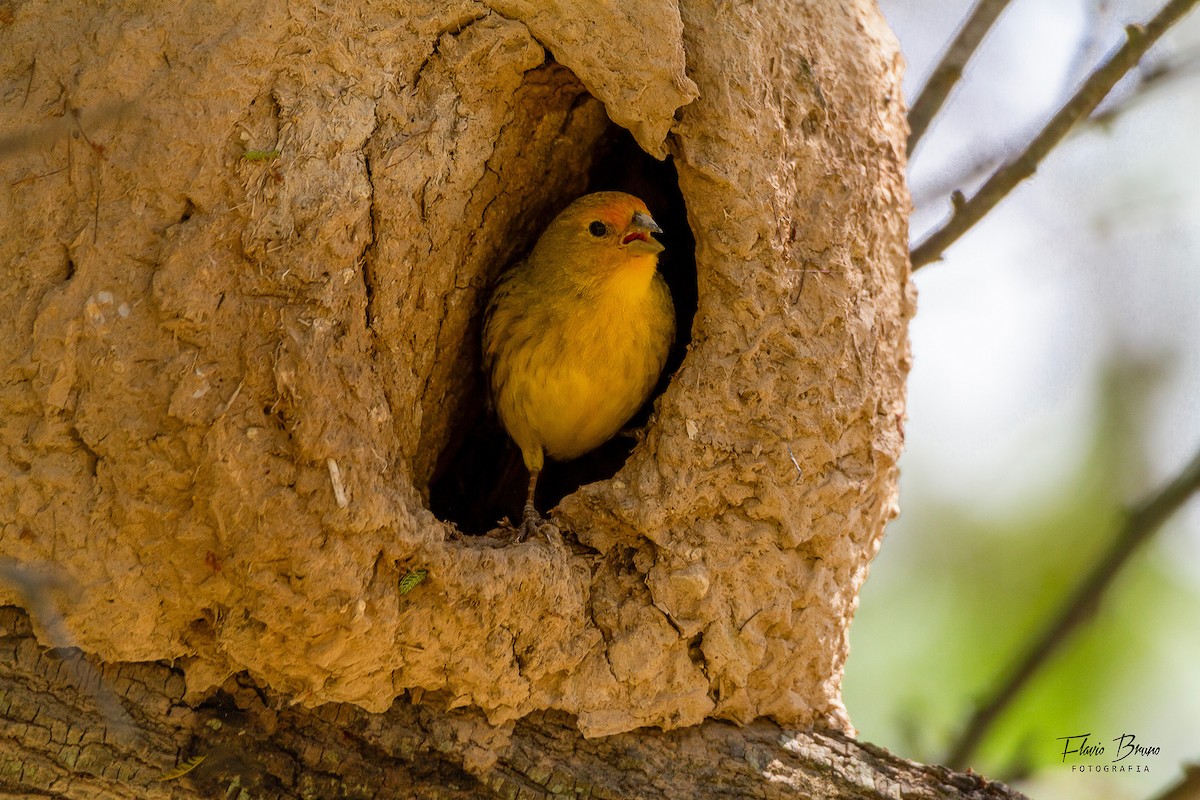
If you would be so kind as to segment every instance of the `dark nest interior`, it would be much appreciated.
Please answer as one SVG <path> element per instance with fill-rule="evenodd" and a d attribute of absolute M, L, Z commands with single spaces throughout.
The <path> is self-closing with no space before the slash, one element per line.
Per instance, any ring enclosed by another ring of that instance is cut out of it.
<path fill-rule="evenodd" d="M 690 229 L 675 167 L 670 158 L 660 162 L 644 152 L 626 130 L 613 125 L 602 140 L 590 172 L 587 192 L 620 190 L 642 198 L 663 230 L 657 237 L 665 246 L 658 265 L 670 288 L 676 311 L 676 337 L 664 371 L 652 396 L 618 435 L 591 452 L 569 462 L 548 461 L 537 486 L 537 506 L 544 514 L 566 496 L 584 484 L 610 478 L 620 469 L 637 443 L 633 431 L 646 425 L 654 402 L 681 363 L 690 339 L 692 319 L 698 302 L 694 238 Z M 454 524 L 464 534 L 482 534 L 496 527 L 502 517 L 519 522 L 529 479 L 519 452 L 488 403 L 486 383 L 480 374 L 475 395 L 466 405 L 459 421 L 457 433 L 443 450 L 429 487 L 430 508 L 441 520 Z M 479 358 L 475 358 L 470 368 L 479 371 Z"/>

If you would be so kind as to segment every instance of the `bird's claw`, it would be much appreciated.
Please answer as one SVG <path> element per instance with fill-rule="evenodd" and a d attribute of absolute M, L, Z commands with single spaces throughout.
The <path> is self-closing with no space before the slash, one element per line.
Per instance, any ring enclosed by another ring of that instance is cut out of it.
<path fill-rule="evenodd" d="M 537 534 L 542 535 L 549 543 L 562 542 L 561 537 L 557 527 L 539 514 L 532 506 L 526 506 L 521 524 L 517 529 L 517 535 L 516 539 L 518 543 L 527 541 L 531 537 Z"/>
<path fill-rule="evenodd" d="M 533 506 L 527 505 L 524 509 L 522 522 L 517 531 L 517 542 L 523 542 L 536 533 L 545 522 Z"/>

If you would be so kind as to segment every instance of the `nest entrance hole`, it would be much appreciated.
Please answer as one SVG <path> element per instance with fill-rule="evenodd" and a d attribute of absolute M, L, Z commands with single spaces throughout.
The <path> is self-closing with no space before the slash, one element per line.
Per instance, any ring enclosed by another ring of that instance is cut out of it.
<path fill-rule="evenodd" d="M 676 311 L 676 338 L 663 373 L 650 399 L 627 424 L 624 431 L 591 452 L 569 462 L 548 461 L 539 479 L 536 505 L 544 514 L 581 485 L 613 477 L 636 447 L 636 437 L 625 433 L 646 426 L 654 400 L 659 396 L 682 361 L 690 338 L 691 325 L 697 303 L 695 241 L 690 229 L 675 167 L 670 158 L 661 162 L 646 154 L 625 130 L 613 125 L 600 143 L 590 169 L 587 192 L 617 190 L 636 195 L 644 200 L 663 231 L 658 237 L 666 247 L 658 265 L 671 290 Z M 441 520 L 455 524 L 464 534 L 484 534 L 505 517 L 518 522 L 524 502 L 528 478 L 519 451 L 488 404 L 486 382 L 480 373 L 475 394 L 468 400 L 456 425 L 457 432 L 440 455 L 429 489 L 430 510 Z M 470 368 L 479 372 L 478 342 Z"/>

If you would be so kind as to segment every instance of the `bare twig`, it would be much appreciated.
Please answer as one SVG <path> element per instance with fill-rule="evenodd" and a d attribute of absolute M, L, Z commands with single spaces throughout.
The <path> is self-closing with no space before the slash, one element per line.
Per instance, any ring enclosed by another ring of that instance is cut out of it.
<path fill-rule="evenodd" d="M 960 78 L 967 63 L 1010 0 L 978 0 L 962 27 L 944 53 L 911 107 L 908 117 L 910 128 L 907 149 L 910 156 Z"/>
<path fill-rule="evenodd" d="M 1121 5 L 1110 0 L 1085 0 L 1085 27 L 1067 68 L 1063 72 L 1062 94 L 1064 98 L 1070 94 L 1081 79 L 1087 76 L 1088 66 L 1104 56 L 1107 46 L 1104 40 L 1105 32 L 1111 24 L 1114 13 L 1113 5 Z"/>
<path fill-rule="evenodd" d="M 1200 488 L 1200 450 L 1171 482 L 1131 510 L 1109 549 L 1063 605 L 1055 618 L 1035 639 L 1008 675 L 975 712 L 944 763 L 953 768 L 962 769 L 997 719 L 1029 681 L 1064 644 L 1075 631 L 1095 613 L 1104 594 L 1120 571 L 1140 546 L 1152 537 L 1162 524 Z"/>
<path fill-rule="evenodd" d="M 1200 53 L 1194 51 L 1186 55 L 1175 58 L 1168 62 L 1155 64 L 1146 69 L 1137 85 L 1129 92 L 1112 103 L 1096 111 L 1087 121 L 1088 126 L 1102 126 L 1111 124 L 1116 118 L 1158 90 L 1168 86 L 1176 81 L 1194 77 L 1200 73 Z"/>
<path fill-rule="evenodd" d="M 1073 136 L 1084 131 L 1113 124 L 1116 119 L 1153 95 L 1175 83 L 1200 76 L 1200 51 L 1180 55 L 1145 68 L 1137 83 L 1119 97 L 1113 97 L 1113 102 L 1103 104 L 1087 119 L 1075 127 L 1069 136 Z M 1037 128 L 1031 127 L 988 152 L 974 154 L 969 161 L 953 172 L 939 176 L 931 183 L 912 186 L 914 207 L 921 209 L 948 196 L 955 188 L 974 184 L 1018 152 L 1019 142 L 1026 141 L 1036 134 Z"/>
<path fill-rule="evenodd" d="M 1119 80 L 1136 65 L 1144 54 L 1163 33 L 1194 7 L 1199 0 L 1169 0 L 1147 24 L 1126 26 L 1126 41 L 1107 61 L 1090 74 L 1071 99 L 1061 108 L 1018 157 L 998 169 L 971 198 L 956 206 L 948 220 L 915 248 L 911 254 L 913 270 L 940 259 L 945 250 L 987 214 L 1016 186 L 1034 173 L 1041 162 L 1078 122 L 1090 116 Z"/>

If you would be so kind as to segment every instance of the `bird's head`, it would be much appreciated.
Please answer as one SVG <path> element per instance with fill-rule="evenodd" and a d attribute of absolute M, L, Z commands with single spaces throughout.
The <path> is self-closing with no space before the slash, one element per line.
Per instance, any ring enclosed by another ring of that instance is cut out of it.
<path fill-rule="evenodd" d="M 562 261 L 594 273 L 610 272 L 625 267 L 646 267 L 652 273 L 657 261 L 657 256 L 665 247 L 651 235 L 662 231 L 650 214 L 645 204 L 635 196 L 620 192 L 597 192 L 578 198 L 556 217 L 548 227 L 535 248 L 535 257 Z"/>

